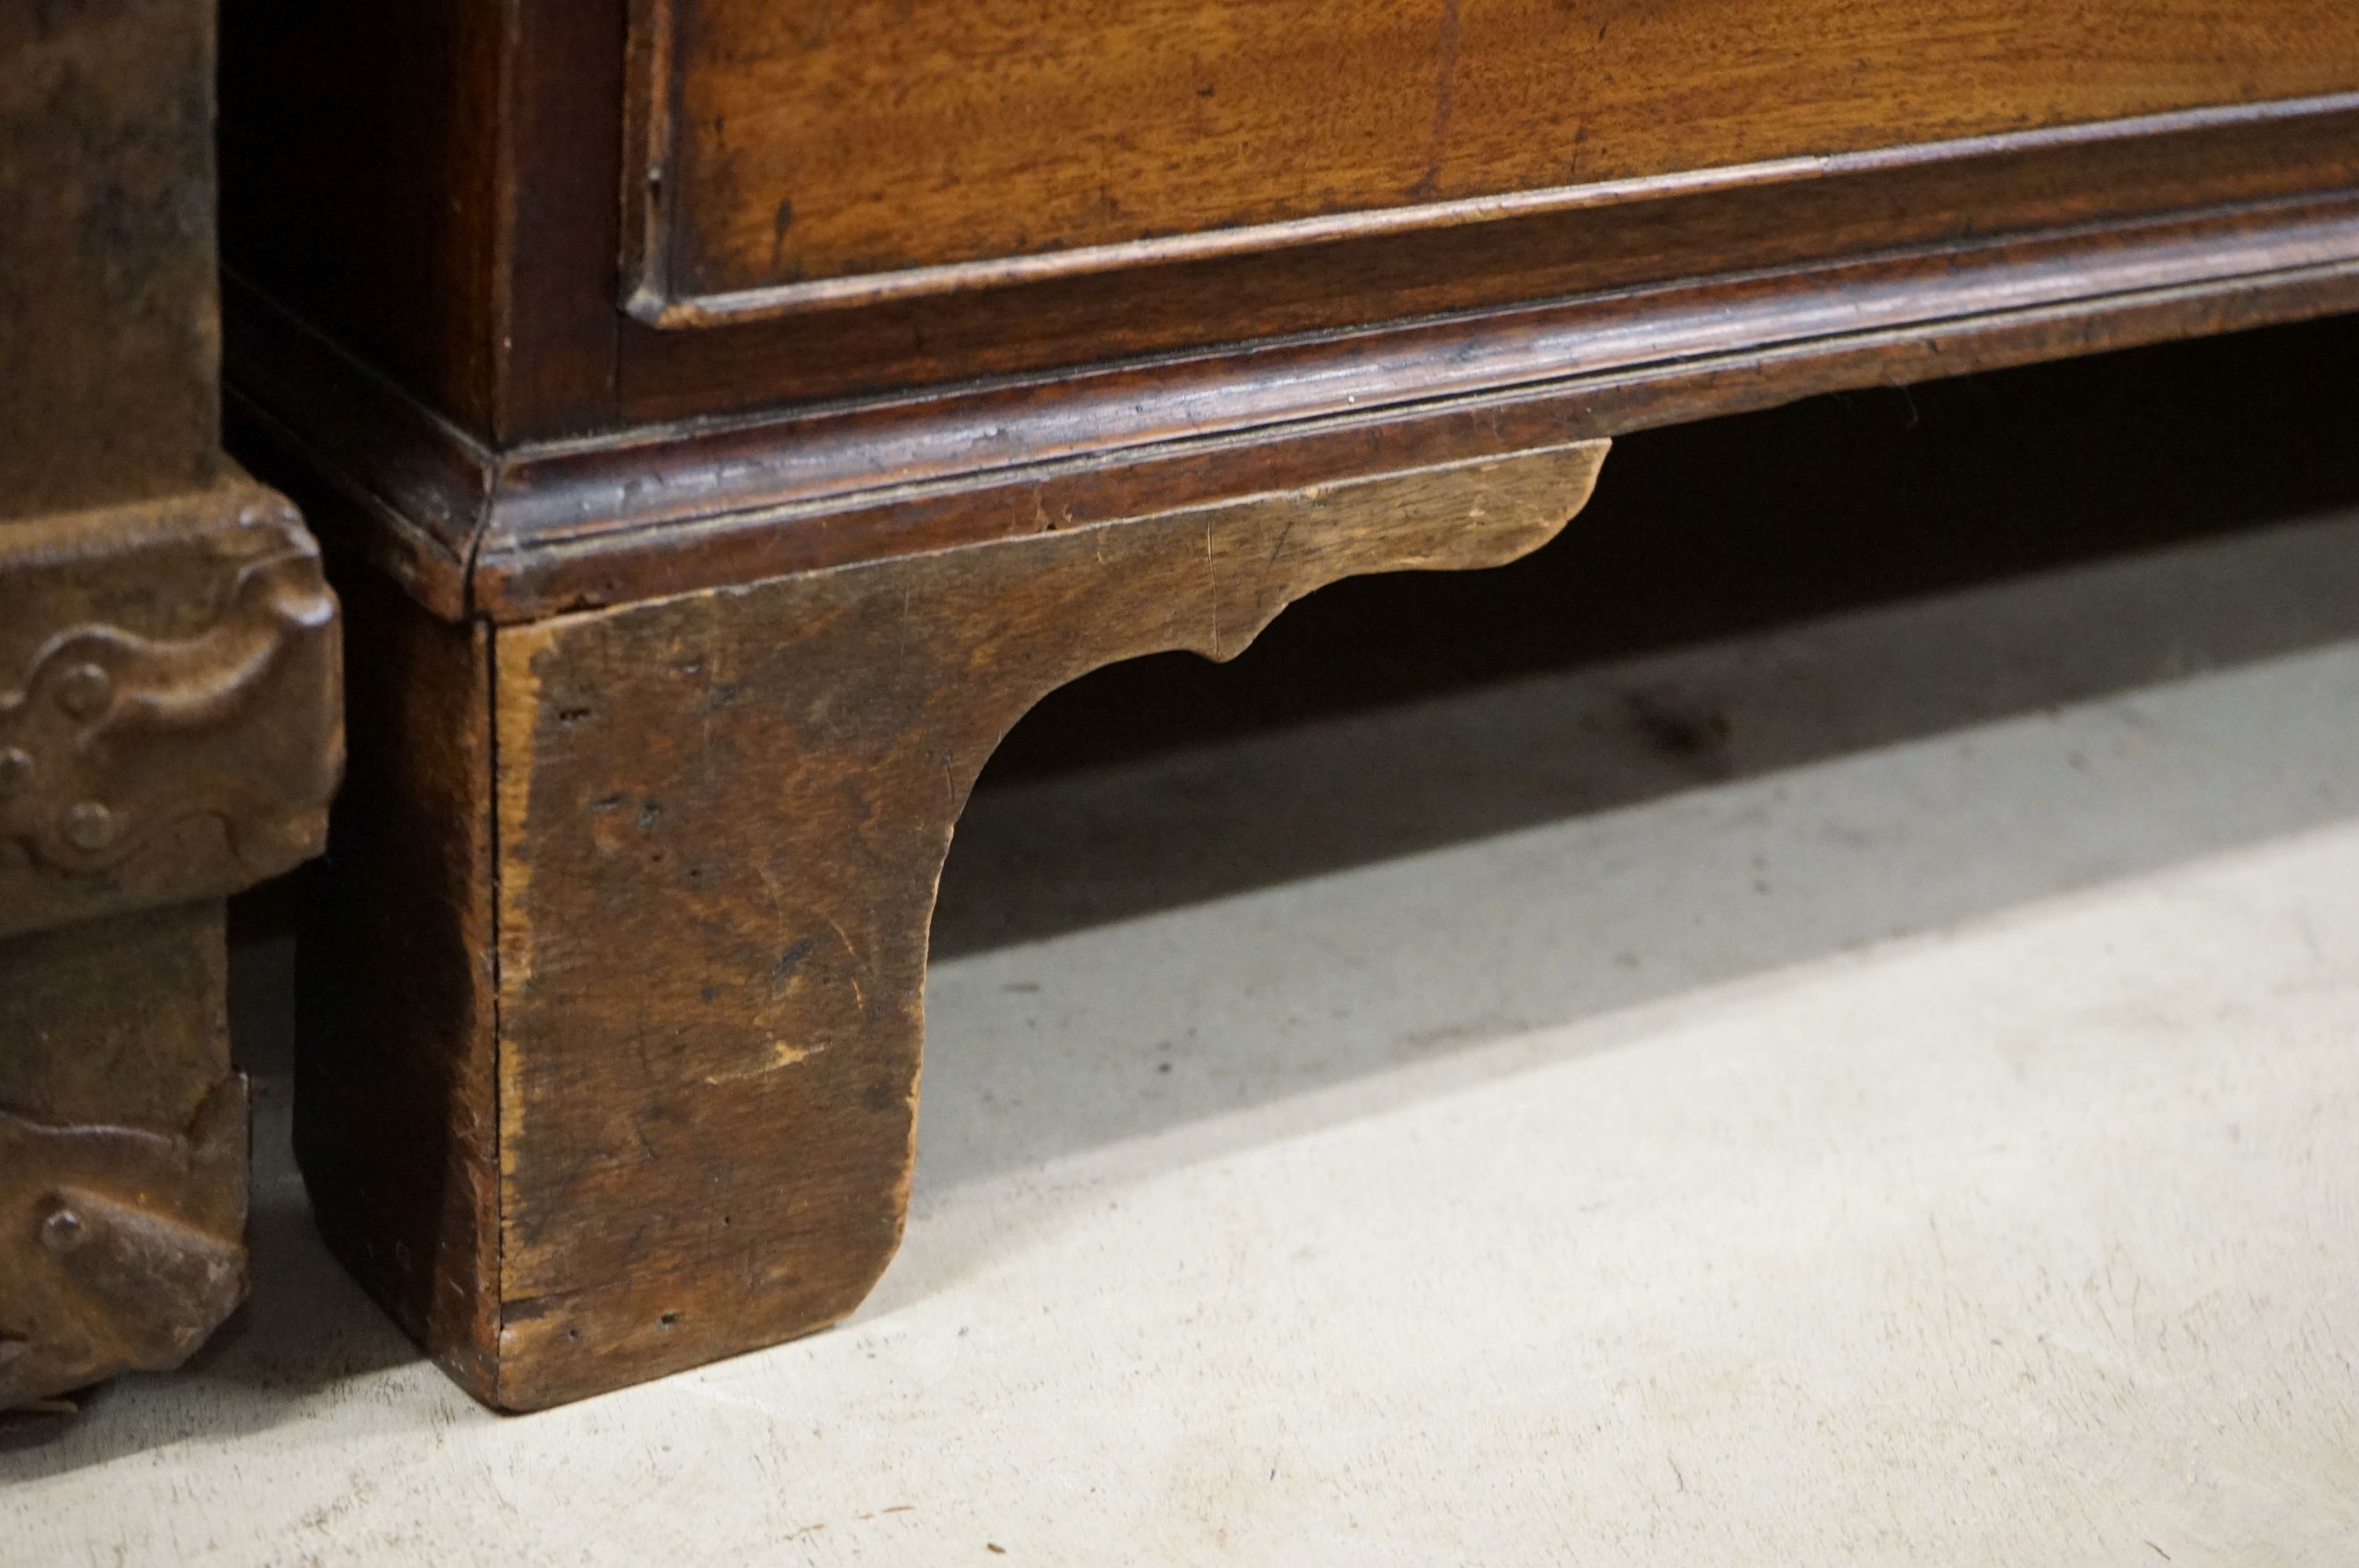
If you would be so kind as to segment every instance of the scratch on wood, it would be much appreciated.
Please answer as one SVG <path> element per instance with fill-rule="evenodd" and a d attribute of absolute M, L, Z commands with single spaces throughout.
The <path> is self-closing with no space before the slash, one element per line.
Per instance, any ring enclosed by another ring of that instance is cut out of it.
<path fill-rule="evenodd" d="M 1441 167 L 1451 122 L 1454 113 L 1455 81 L 1460 46 L 1460 0 L 1444 0 L 1436 52 L 1435 112 L 1424 171 L 1411 190 L 1419 199 L 1433 197 L 1440 189 Z"/>
<path fill-rule="evenodd" d="M 853 989 L 857 1006 L 864 1014 L 867 1007 L 864 992 L 860 983 L 857 971 L 862 959 L 860 952 L 841 925 L 831 916 L 821 911 L 821 918 L 834 932 L 851 961 L 846 969 L 845 979 Z"/>
<path fill-rule="evenodd" d="M 708 1076 L 702 1080 L 708 1087 L 716 1087 L 760 1076 L 797 1065 L 809 1060 L 826 1049 L 824 1044 L 808 1047 L 798 1047 L 781 1040 L 770 1043 L 763 1061 L 755 1065 L 735 1071 Z"/>
<path fill-rule="evenodd" d="M 1208 514 L 1204 524 L 1204 537 L 1207 592 L 1206 607 L 1210 631 L 1211 656 L 1216 660 L 1222 658 L 1221 621 L 1221 609 L 1217 569 L 1215 565 L 1212 516 Z"/>
<path fill-rule="evenodd" d="M 495 785 L 499 844 L 503 847 L 498 881 L 498 949 L 503 983 L 521 984 L 532 979 L 537 957 L 535 927 L 529 913 L 531 860 L 516 849 L 530 841 L 527 826 L 532 782 L 537 760 L 542 688 L 535 656 L 543 640 L 527 633 L 503 638 L 494 722 L 494 752 L 498 763 Z"/>

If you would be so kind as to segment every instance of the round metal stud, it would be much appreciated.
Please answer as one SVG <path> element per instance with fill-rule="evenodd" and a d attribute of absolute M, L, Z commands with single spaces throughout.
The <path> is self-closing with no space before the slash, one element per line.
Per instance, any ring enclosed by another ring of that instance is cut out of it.
<path fill-rule="evenodd" d="M 115 838 L 116 826 L 112 811 L 101 802 L 84 801 L 72 806 L 67 814 L 63 830 L 66 840 L 78 849 L 93 853 L 106 849 Z"/>
<path fill-rule="evenodd" d="M 280 509 L 255 503 L 247 504 L 238 514 L 235 528 L 223 536 L 223 544 L 227 556 L 236 559 L 254 559 L 273 550 L 285 547 L 287 543 L 286 518 Z"/>
<path fill-rule="evenodd" d="M 53 1252 L 69 1252 L 79 1247 L 84 1238 L 85 1227 L 80 1217 L 72 1209 L 61 1207 L 50 1213 L 41 1224 L 41 1235 L 44 1244 Z"/>
<path fill-rule="evenodd" d="M 86 719 L 92 717 L 103 710 L 112 697 L 112 681 L 106 671 L 95 664 L 82 664 L 69 669 L 59 678 L 55 690 L 57 704 L 71 716 Z"/>

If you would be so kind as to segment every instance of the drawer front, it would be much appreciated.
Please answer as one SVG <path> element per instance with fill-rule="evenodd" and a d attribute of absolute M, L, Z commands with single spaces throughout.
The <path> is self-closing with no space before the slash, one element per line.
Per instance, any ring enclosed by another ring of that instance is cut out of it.
<path fill-rule="evenodd" d="M 625 227 L 637 313 L 660 324 L 881 297 L 1353 232 L 1463 223 L 1612 181 L 2359 89 L 2359 6 L 2343 0 L 643 0 L 635 21 L 631 139 L 644 161 Z"/>

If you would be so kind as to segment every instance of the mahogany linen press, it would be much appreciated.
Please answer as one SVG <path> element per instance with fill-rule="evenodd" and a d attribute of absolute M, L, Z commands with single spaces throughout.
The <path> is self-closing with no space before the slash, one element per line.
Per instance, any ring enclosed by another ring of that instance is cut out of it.
<path fill-rule="evenodd" d="M 336 555 L 350 624 L 351 773 L 303 944 L 298 1152 L 331 1245 L 410 1334 L 480 1399 L 523 1411 L 611 1389 L 823 1326 L 862 1301 L 900 1238 L 911 1172 L 929 916 L 953 823 L 992 748 L 1043 693 L 1107 662 L 1176 647 L 1228 658 L 1293 598 L 1350 573 L 1499 564 L 1540 546 L 1582 507 L 1614 434 L 1803 397 L 2318 315 L 2359 307 L 2359 10 L 2343 0 L 228 0 L 223 70 L 229 370 L 241 449 L 302 502 Z"/>

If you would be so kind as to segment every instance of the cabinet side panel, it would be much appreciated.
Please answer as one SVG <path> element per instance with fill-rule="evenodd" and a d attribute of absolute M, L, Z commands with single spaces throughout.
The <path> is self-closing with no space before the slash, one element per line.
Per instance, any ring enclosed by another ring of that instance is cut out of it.
<path fill-rule="evenodd" d="M 309 889 L 298 950 L 297 1152 L 329 1245 L 412 1336 L 462 1382 L 488 1399 L 497 1303 L 489 1290 L 496 1243 L 490 822 L 489 638 L 481 626 L 441 622 L 372 570 L 348 567 L 336 575 L 348 613 L 350 766 L 332 814 L 327 856 Z"/>

